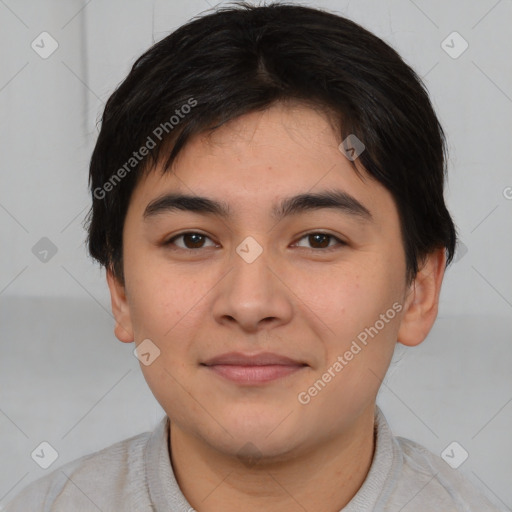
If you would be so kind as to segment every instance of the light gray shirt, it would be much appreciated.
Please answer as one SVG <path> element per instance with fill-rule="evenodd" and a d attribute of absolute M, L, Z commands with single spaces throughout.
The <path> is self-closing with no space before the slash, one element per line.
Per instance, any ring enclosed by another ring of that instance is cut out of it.
<path fill-rule="evenodd" d="M 9 512 L 116 512 L 122 511 L 139 512 L 190 512 L 194 510 L 183 495 L 173 473 L 168 444 L 170 423 L 165 416 L 154 430 L 122 441 L 95 453 L 80 458 L 67 464 L 29 485 L 2 510 Z M 453 469 L 442 459 L 416 443 L 406 439 L 393 436 L 381 410 L 376 406 L 375 426 L 376 438 L 375 452 L 369 472 L 363 484 L 357 493 L 341 512 L 490 512 L 505 511 L 493 504 L 458 470 Z"/>

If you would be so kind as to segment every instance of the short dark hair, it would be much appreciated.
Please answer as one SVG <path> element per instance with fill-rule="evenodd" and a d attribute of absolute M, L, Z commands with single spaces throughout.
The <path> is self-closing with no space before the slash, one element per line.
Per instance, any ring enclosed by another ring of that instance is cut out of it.
<path fill-rule="evenodd" d="M 228 121 L 247 113 L 264 110 L 279 101 L 297 100 L 330 113 L 337 122 L 341 142 L 352 133 L 365 144 L 365 150 L 358 159 L 368 174 L 390 191 L 398 208 L 407 269 L 406 280 L 410 283 L 417 274 L 422 259 L 436 249 L 445 247 L 448 264 L 453 258 L 456 242 L 456 229 L 444 202 L 443 192 L 446 169 L 446 146 L 445 137 L 422 80 L 389 45 L 353 21 L 320 9 L 283 3 L 255 6 L 240 1 L 188 22 L 154 45 L 135 61 L 129 74 L 107 101 L 102 118 L 100 133 L 91 158 L 89 182 L 93 202 L 87 218 L 89 253 L 124 283 L 122 244 L 123 225 L 131 195 L 140 178 L 166 156 L 163 172 L 169 171 L 176 157 L 193 135 L 212 131 Z"/>

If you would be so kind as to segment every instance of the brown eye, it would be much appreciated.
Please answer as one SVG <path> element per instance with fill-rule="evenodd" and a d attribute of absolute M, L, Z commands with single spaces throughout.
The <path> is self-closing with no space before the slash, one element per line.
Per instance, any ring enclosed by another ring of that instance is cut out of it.
<path fill-rule="evenodd" d="M 191 249 L 202 247 L 202 246 L 204 242 L 204 236 L 196 233 L 191 233 L 193 234 L 187 234 L 183 235 L 183 239 L 184 243 L 187 248 L 193 248 Z"/>
<path fill-rule="evenodd" d="M 175 245 L 179 248 L 183 249 L 188 250 L 200 249 L 207 246 L 204 245 L 206 240 L 211 240 L 207 236 L 201 233 L 193 232 L 186 232 L 188 233 L 183 233 L 176 236 L 167 241 L 164 245 Z M 176 241 L 181 239 L 181 243 L 176 243 Z M 212 243 L 213 247 L 216 245 Z"/>
<path fill-rule="evenodd" d="M 322 234 L 311 234 L 313 235 L 308 235 L 309 242 L 311 243 L 314 248 L 325 248 L 329 246 L 330 238 L 332 238 L 328 235 Z"/>
<path fill-rule="evenodd" d="M 343 241 L 333 235 L 327 233 L 318 232 L 314 233 L 310 233 L 303 236 L 300 240 L 306 239 L 309 244 L 311 249 L 329 249 L 333 248 L 337 245 L 346 245 Z M 331 240 L 339 243 L 331 244 Z"/>

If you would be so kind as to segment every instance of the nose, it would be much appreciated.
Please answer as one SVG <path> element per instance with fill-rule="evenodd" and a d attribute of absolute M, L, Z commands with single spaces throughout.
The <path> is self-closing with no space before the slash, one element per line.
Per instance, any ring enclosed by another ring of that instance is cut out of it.
<path fill-rule="evenodd" d="M 278 270 L 280 266 L 268 258 L 267 251 L 263 250 L 259 256 L 252 261 L 236 254 L 233 255 L 231 268 L 226 276 L 219 284 L 213 306 L 213 314 L 216 321 L 223 324 L 235 323 L 246 332 L 255 332 L 267 328 L 271 325 L 274 327 L 288 323 L 293 316 L 293 292 L 289 289 L 290 284 L 283 272 Z"/>

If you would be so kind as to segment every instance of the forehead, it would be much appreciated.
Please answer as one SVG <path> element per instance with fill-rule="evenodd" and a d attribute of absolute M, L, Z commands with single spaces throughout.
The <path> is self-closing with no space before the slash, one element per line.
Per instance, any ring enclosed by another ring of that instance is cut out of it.
<path fill-rule="evenodd" d="M 132 197 L 133 206 L 141 213 L 151 201 L 168 192 L 174 192 L 211 198 L 226 204 L 232 213 L 265 209 L 274 214 L 277 199 L 305 193 L 313 193 L 323 190 L 340 190 L 355 198 L 371 212 L 387 211 L 393 213 L 394 202 L 389 192 L 363 169 L 356 160 L 360 175 L 354 170 L 353 165 L 339 148 L 341 138 L 331 120 L 325 113 L 300 104 L 287 105 L 278 103 L 264 111 L 250 113 L 230 121 L 213 131 L 192 137 L 174 162 L 172 168 L 164 172 L 161 166 L 150 171 L 139 183 Z"/>

